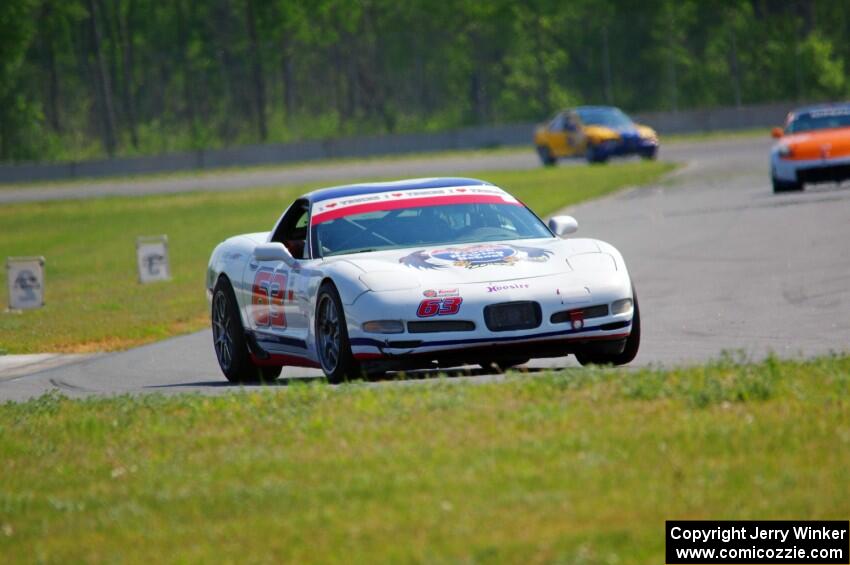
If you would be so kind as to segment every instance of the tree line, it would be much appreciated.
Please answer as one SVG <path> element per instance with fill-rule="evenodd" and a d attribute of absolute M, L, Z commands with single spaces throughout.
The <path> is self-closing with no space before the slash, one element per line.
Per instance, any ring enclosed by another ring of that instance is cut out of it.
<path fill-rule="evenodd" d="M 155 153 L 242 144 L 331 137 L 361 133 L 429 131 L 469 125 L 543 119 L 557 108 L 580 103 L 611 103 L 630 111 L 737 105 L 770 101 L 842 98 L 849 91 L 850 1 L 838 0 L 386 0 L 5 0 L 0 7 L 0 160 L 47 160 Z"/>

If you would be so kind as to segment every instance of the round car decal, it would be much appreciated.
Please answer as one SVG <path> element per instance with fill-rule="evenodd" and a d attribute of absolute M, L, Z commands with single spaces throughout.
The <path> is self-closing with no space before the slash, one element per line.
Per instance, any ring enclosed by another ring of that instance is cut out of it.
<path fill-rule="evenodd" d="M 509 263 L 516 260 L 517 250 L 511 247 L 504 245 L 477 245 L 472 247 L 439 249 L 430 252 L 430 257 L 440 260 L 450 262 L 458 266 L 464 266 L 471 268 L 493 263 Z"/>
<path fill-rule="evenodd" d="M 400 263 L 419 269 L 437 269 L 449 266 L 462 267 L 470 269 L 495 265 L 512 265 L 521 261 L 543 262 L 548 260 L 552 252 L 545 249 L 503 244 L 479 244 L 462 247 L 453 247 L 438 249 L 430 251 L 422 250 L 414 252 L 399 259 Z"/>

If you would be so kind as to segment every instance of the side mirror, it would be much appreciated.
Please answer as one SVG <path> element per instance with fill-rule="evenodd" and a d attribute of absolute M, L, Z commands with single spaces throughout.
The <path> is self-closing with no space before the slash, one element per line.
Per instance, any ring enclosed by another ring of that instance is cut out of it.
<path fill-rule="evenodd" d="M 575 218 L 571 216 L 555 216 L 550 219 L 548 223 L 549 228 L 558 236 L 561 237 L 574 233 L 578 230 L 578 224 Z"/>
<path fill-rule="evenodd" d="M 254 251 L 254 256 L 257 261 L 282 261 L 288 264 L 293 263 L 293 257 L 282 243 L 276 242 L 267 242 L 269 243 L 258 244 Z"/>
<path fill-rule="evenodd" d="M 774 138 L 781 138 L 783 135 L 783 129 L 779 127 L 773 127 L 771 131 L 771 136 Z"/>

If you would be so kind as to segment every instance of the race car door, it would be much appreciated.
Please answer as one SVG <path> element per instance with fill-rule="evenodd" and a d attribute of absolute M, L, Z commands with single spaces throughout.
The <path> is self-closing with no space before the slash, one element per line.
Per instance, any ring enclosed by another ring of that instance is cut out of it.
<path fill-rule="evenodd" d="M 578 116 L 575 112 L 570 112 L 565 115 L 566 146 L 568 154 L 571 155 L 583 154 L 586 149 L 586 139 L 583 126 Z"/>
<path fill-rule="evenodd" d="M 546 137 L 548 141 L 549 149 L 553 157 L 561 157 L 566 156 L 568 151 L 567 144 L 567 133 L 564 126 L 565 122 L 565 114 L 560 113 L 551 120 L 547 127 Z"/>
<path fill-rule="evenodd" d="M 301 262 L 307 258 L 306 238 L 309 222 L 307 201 L 298 200 L 289 208 L 272 235 L 271 241 L 283 243 L 293 257 L 290 261 L 259 261 L 253 258 L 247 267 L 244 284 L 251 288 L 251 303 L 249 307 L 249 318 L 253 337 L 261 349 L 283 363 L 295 365 L 303 364 L 307 356 L 307 321 L 297 304 L 296 289 L 305 287 L 298 282 L 302 276 Z"/>

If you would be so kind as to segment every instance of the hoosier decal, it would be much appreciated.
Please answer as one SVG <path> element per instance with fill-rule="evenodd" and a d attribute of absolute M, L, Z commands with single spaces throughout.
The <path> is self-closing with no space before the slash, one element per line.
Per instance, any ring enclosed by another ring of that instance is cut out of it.
<path fill-rule="evenodd" d="M 488 293 L 498 292 L 506 290 L 514 290 L 527 289 L 531 286 L 527 283 L 508 283 L 506 284 L 496 284 L 487 286 Z"/>

